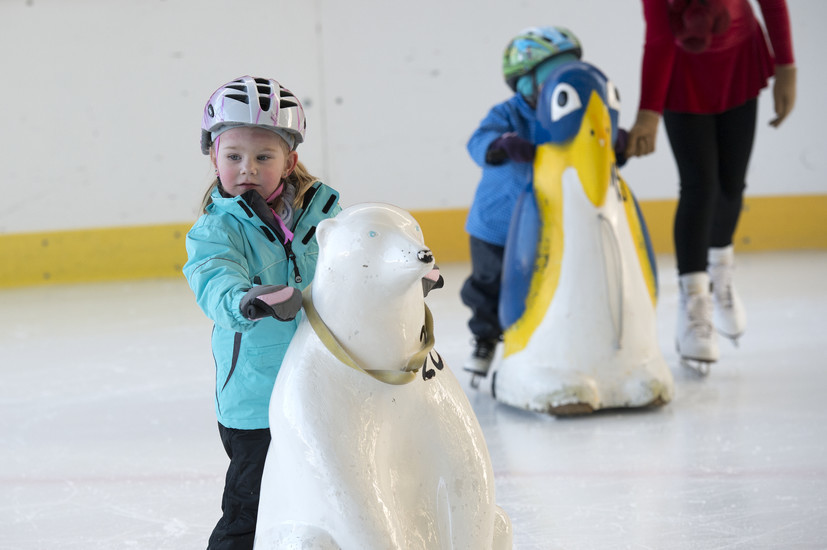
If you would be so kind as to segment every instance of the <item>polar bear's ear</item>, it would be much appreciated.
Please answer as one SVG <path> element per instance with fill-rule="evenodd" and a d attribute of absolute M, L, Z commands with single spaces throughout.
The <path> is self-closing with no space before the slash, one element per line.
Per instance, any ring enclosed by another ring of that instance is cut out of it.
<path fill-rule="evenodd" d="M 328 218 L 323 220 L 318 223 L 316 229 L 315 234 L 319 247 L 321 248 L 328 234 L 333 228 L 337 222 L 332 218 Z"/>

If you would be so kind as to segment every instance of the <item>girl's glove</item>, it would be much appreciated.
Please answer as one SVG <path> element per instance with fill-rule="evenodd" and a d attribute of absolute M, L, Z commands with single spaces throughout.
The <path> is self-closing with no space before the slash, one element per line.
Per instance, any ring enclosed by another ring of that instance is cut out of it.
<path fill-rule="evenodd" d="M 256 320 L 269 316 L 281 321 L 292 321 L 301 309 L 302 299 L 301 292 L 295 288 L 283 285 L 262 285 L 250 289 L 243 297 L 240 303 L 240 311 L 247 319 Z"/>
<path fill-rule="evenodd" d="M 517 162 L 525 163 L 533 161 L 535 156 L 535 148 L 534 144 L 512 132 L 508 132 L 503 134 L 492 142 L 487 151 L 486 156 L 486 162 L 493 164 L 500 164 L 507 159 Z"/>

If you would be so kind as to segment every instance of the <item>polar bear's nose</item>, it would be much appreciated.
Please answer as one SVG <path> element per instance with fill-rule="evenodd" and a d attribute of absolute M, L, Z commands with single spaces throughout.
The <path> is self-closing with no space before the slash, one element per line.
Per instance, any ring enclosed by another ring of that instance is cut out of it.
<path fill-rule="evenodd" d="M 433 256 L 432 252 L 428 249 L 423 249 L 425 250 L 420 250 L 417 254 L 417 258 L 424 263 L 429 263 L 433 261 Z"/>

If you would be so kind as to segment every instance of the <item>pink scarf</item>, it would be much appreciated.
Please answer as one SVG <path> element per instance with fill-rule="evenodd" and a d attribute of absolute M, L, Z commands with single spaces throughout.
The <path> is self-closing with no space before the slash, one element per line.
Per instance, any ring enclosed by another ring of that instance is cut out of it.
<path fill-rule="evenodd" d="M 289 242 L 293 240 L 294 236 L 293 232 L 289 229 L 285 223 L 282 218 L 275 210 L 271 208 L 271 211 L 282 230 L 284 232 L 285 238 L 284 243 Z M 282 181 L 277 188 L 266 200 L 268 204 L 282 193 L 284 186 L 284 181 Z"/>

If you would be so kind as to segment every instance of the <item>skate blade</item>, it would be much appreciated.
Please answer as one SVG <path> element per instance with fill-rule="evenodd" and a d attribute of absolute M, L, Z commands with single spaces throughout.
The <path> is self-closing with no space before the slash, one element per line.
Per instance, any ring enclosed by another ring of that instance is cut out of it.
<path fill-rule="evenodd" d="M 470 371 L 468 372 L 472 372 L 472 376 L 470 382 L 470 386 L 475 390 L 479 389 L 480 381 L 485 379 L 487 373 L 482 373 Z"/>
<path fill-rule="evenodd" d="M 681 358 L 680 361 L 681 366 L 690 370 L 703 377 L 709 376 L 710 368 L 714 361 L 710 361 L 688 358 Z"/>
<path fill-rule="evenodd" d="M 474 375 L 479 375 L 485 377 L 490 369 L 490 367 L 477 367 L 465 365 L 462 367 L 463 371 L 470 373 Z"/>
<path fill-rule="evenodd" d="M 735 348 L 739 348 L 739 339 L 743 334 L 743 332 L 734 335 L 723 332 L 719 330 L 718 333 L 723 337 L 731 341 Z"/>

